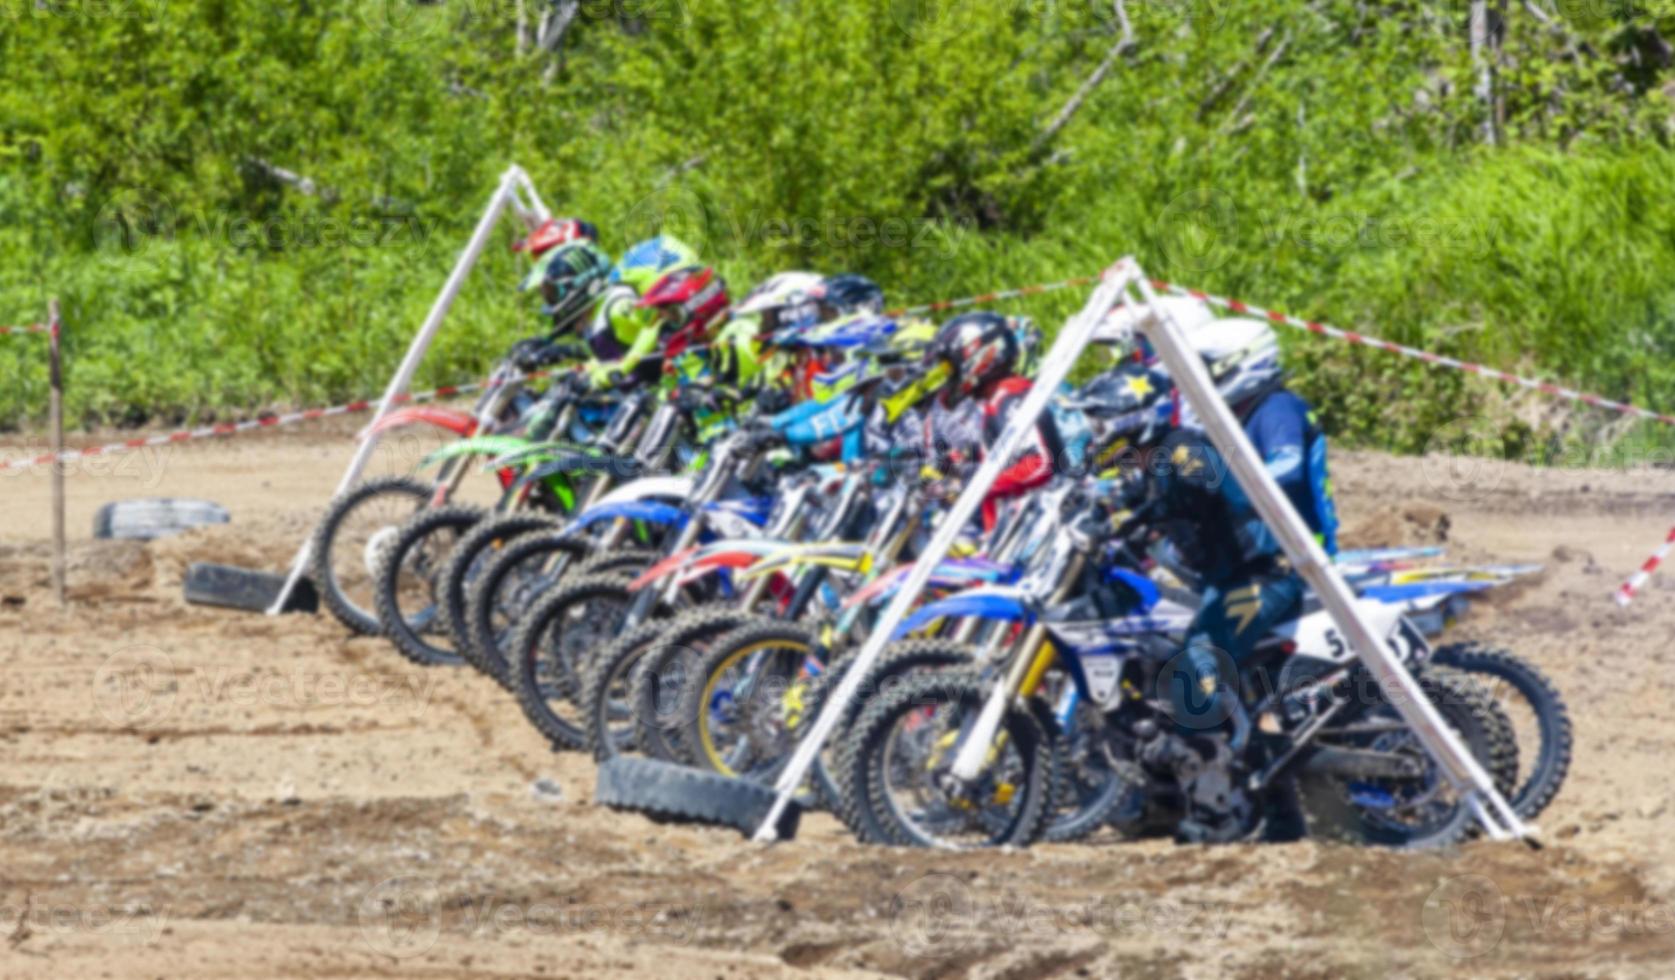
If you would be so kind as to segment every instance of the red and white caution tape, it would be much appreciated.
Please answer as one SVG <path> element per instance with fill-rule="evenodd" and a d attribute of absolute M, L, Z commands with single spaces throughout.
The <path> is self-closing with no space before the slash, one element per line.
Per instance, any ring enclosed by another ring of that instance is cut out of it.
<path fill-rule="evenodd" d="M 52 332 L 52 325 L 41 323 L 35 324 L 0 326 L 0 335 L 11 334 L 24 334 L 31 333 L 46 334 Z"/>
<path fill-rule="evenodd" d="M 1189 296 L 1230 311 L 1265 318 L 1272 322 L 1359 345 L 1381 349 L 1430 364 L 1462 371 L 1504 383 L 1512 384 L 1562 399 L 1578 402 L 1618 413 L 1675 425 L 1675 415 L 1663 414 L 1631 404 L 1612 400 L 1540 380 L 1518 376 L 1483 365 L 1460 360 L 1256 306 L 1236 299 L 1225 298 L 1154 279 L 1155 287 L 1180 295 Z"/>
<path fill-rule="evenodd" d="M 1616 594 L 1616 600 L 1619 606 L 1626 607 L 1632 602 L 1638 592 L 1675 546 L 1675 528 L 1672 528 L 1665 541 L 1619 589 Z"/>
<path fill-rule="evenodd" d="M 267 414 L 254 419 L 219 424 L 147 437 L 139 437 L 106 445 L 66 451 L 60 454 L 47 453 L 33 457 L 0 460 L 0 471 L 22 469 L 91 457 L 116 455 L 144 448 L 168 445 L 208 438 L 219 438 L 257 430 L 269 429 L 331 417 L 368 411 L 377 405 L 377 399 L 363 399 L 336 406 L 304 410 L 281 414 Z M 466 393 L 486 388 L 489 382 L 474 382 L 465 384 L 444 386 L 428 391 L 398 396 L 396 403 L 417 403 Z"/>

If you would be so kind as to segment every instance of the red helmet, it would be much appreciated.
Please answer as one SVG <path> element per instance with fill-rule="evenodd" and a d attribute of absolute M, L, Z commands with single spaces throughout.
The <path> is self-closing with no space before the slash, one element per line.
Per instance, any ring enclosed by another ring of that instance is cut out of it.
<path fill-rule="evenodd" d="M 528 251 L 533 259 L 561 244 L 581 240 L 597 243 L 597 229 L 589 222 L 573 219 L 561 219 L 549 218 L 524 238 L 514 243 L 514 251 Z"/>
<path fill-rule="evenodd" d="M 674 329 L 683 346 L 703 340 L 711 324 L 717 320 L 730 305 L 724 281 L 710 268 L 691 266 L 671 271 L 653 283 L 637 303 L 639 307 L 654 310 L 663 322 Z"/>

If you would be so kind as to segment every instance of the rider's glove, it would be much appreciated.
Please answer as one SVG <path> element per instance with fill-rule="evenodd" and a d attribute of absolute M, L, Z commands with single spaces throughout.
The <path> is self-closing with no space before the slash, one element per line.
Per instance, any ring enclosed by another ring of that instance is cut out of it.
<path fill-rule="evenodd" d="M 589 385 L 597 391 L 612 386 L 616 372 L 612 364 L 596 361 L 590 361 L 585 367 Z"/>

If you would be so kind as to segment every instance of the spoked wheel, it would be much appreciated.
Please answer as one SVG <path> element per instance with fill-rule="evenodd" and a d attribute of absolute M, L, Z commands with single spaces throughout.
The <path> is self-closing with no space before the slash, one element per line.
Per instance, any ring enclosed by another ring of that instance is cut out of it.
<path fill-rule="evenodd" d="M 1106 823 L 1130 790 L 1130 783 L 1116 764 L 1107 748 L 1104 720 L 1097 708 L 1085 700 L 1077 702 L 1067 730 L 1063 732 L 1059 744 L 1064 757 L 1059 769 L 1061 776 L 1056 792 L 1053 811 L 1043 836 L 1049 842 L 1067 842 L 1084 838 Z"/>
<path fill-rule="evenodd" d="M 1523 818 L 1533 818 L 1542 812 L 1557 794 L 1567 774 L 1572 755 L 1572 726 L 1565 701 L 1544 673 L 1512 652 L 1469 643 L 1440 647 L 1433 653 L 1432 663 L 1465 671 L 1483 686 L 1511 720 L 1519 750 L 1520 773 L 1510 801 Z"/>
<path fill-rule="evenodd" d="M 482 521 L 463 536 L 452 550 L 439 575 L 439 599 L 443 621 L 455 648 L 466 661 L 492 677 L 494 672 L 478 652 L 470 628 L 467 606 L 467 590 L 472 583 L 499 554 L 516 539 L 525 535 L 554 529 L 558 522 L 550 516 L 538 513 L 516 513 L 491 517 Z"/>
<path fill-rule="evenodd" d="M 660 755 L 662 731 L 670 727 L 677 714 L 669 702 L 677 700 L 652 679 L 639 684 L 646 662 L 701 656 L 718 637 L 739 627 L 750 618 L 745 611 L 728 602 L 707 604 L 686 610 L 670 619 L 645 622 L 619 637 L 584 670 L 586 681 L 582 701 L 586 714 L 586 733 L 589 750 L 601 761 L 635 750 L 670 760 L 672 756 Z"/>
<path fill-rule="evenodd" d="M 348 628 L 362 635 L 375 635 L 381 631 L 375 603 L 375 575 L 382 551 L 392 543 L 399 527 L 428 502 L 433 488 L 417 480 L 398 476 L 364 482 L 334 500 L 311 541 L 311 574 L 327 608 Z"/>
<path fill-rule="evenodd" d="M 539 599 L 525 614 L 508 642 L 512 656 L 508 662 L 514 692 L 527 718 L 558 749 L 581 749 L 587 744 L 579 705 L 582 683 L 579 671 L 590 652 L 605 649 L 622 630 L 634 599 L 624 576 L 584 576 L 568 582 Z"/>
<path fill-rule="evenodd" d="M 807 626 L 766 620 L 746 627 L 721 639 L 710 653 L 700 660 L 683 697 L 680 715 L 687 725 L 684 739 L 698 765 L 725 775 L 771 781 L 796 745 L 790 731 L 803 713 L 815 638 Z"/>
<path fill-rule="evenodd" d="M 1392 706 L 1379 706 L 1343 726 L 1324 730 L 1317 739 L 1322 746 L 1368 751 L 1385 757 L 1409 759 L 1416 774 L 1410 777 L 1352 777 L 1312 769 L 1305 761 L 1296 781 L 1310 836 L 1333 838 L 1355 843 L 1414 848 L 1445 846 L 1469 837 L 1477 831 L 1476 816 Z M 1460 673 L 1432 666 L 1416 677 L 1427 697 L 1504 793 L 1509 793 L 1517 777 L 1517 749 L 1509 720 L 1482 688 Z"/>
<path fill-rule="evenodd" d="M 977 655 L 971 646 L 940 638 L 899 641 L 886 649 L 845 710 L 824 751 L 817 756 L 811 770 L 811 780 L 826 806 L 841 817 L 848 812 L 841 806 L 842 794 L 835 772 L 840 750 L 845 743 L 845 734 L 868 704 L 920 672 L 971 666 Z M 822 673 L 808 684 L 800 713 L 788 719 L 793 724 L 793 735 L 800 740 L 803 733 L 819 716 L 832 692 L 848 673 L 855 660 L 855 652 L 833 658 Z M 850 826 L 858 834 L 864 833 L 861 827 Z"/>
<path fill-rule="evenodd" d="M 844 806 L 874 841 L 897 844 L 962 849 L 1029 844 L 1039 837 L 1047 819 L 1053 783 L 1051 743 L 1032 714 L 1013 705 L 1006 710 L 978 777 L 967 784 L 953 779 L 951 768 L 968 729 L 978 718 L 988 689 L 985 684 L 972 673 L 950 671 L 914 676 L 869 706 L 857 721 L 843 756 Z"/>
<path fill-rule="evenodd" d="M 449 506 L 419 511 L 402 525 L 389 547 L 381 552 L 376 583 L 376 600 L 379 619 L 385 633 L 406 658 L 423 665 L 457 665 L 465 662 L 453 645 L 441 617 L 440 573 L 456 542 L 487 515 L 481 507 Z"/>
<path fill-rule="evenodd" d="M 543 595 L 557 587 L 558 582 L 586 558 L 588 542 L 556 532 L 528 534 L 514 539 L 498 552 L 466 586 L 466 622 L 478 666 L 508 689 L 512 687 L 506 657 L 507 643 L 523 612 Z"/>

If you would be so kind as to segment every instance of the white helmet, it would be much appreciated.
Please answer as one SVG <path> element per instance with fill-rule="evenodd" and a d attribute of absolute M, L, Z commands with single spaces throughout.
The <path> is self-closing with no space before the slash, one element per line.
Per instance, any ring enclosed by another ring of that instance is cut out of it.
<path fill-rule="evenodd" d="M 1222 397 L 1230 406 L 1234 406 L 1270 387 L 1281 375 L 1278 339 L 1270 324 L 1261 320 L 1234 318 L 1212 320 L 1186 332 L 1186 340 L 1202 358 Z"/>
<path fill-rule="evenodd" d="M 761 315 L 763 331 L 770 332 L 786 327 L 804 327 L 819 322 L 820 314 L 819 302 L 824 296 L 824 277 L 814 273 L 794 271 L 774 275 L 756 287 L 734 310 L 735 317 Z"/>

